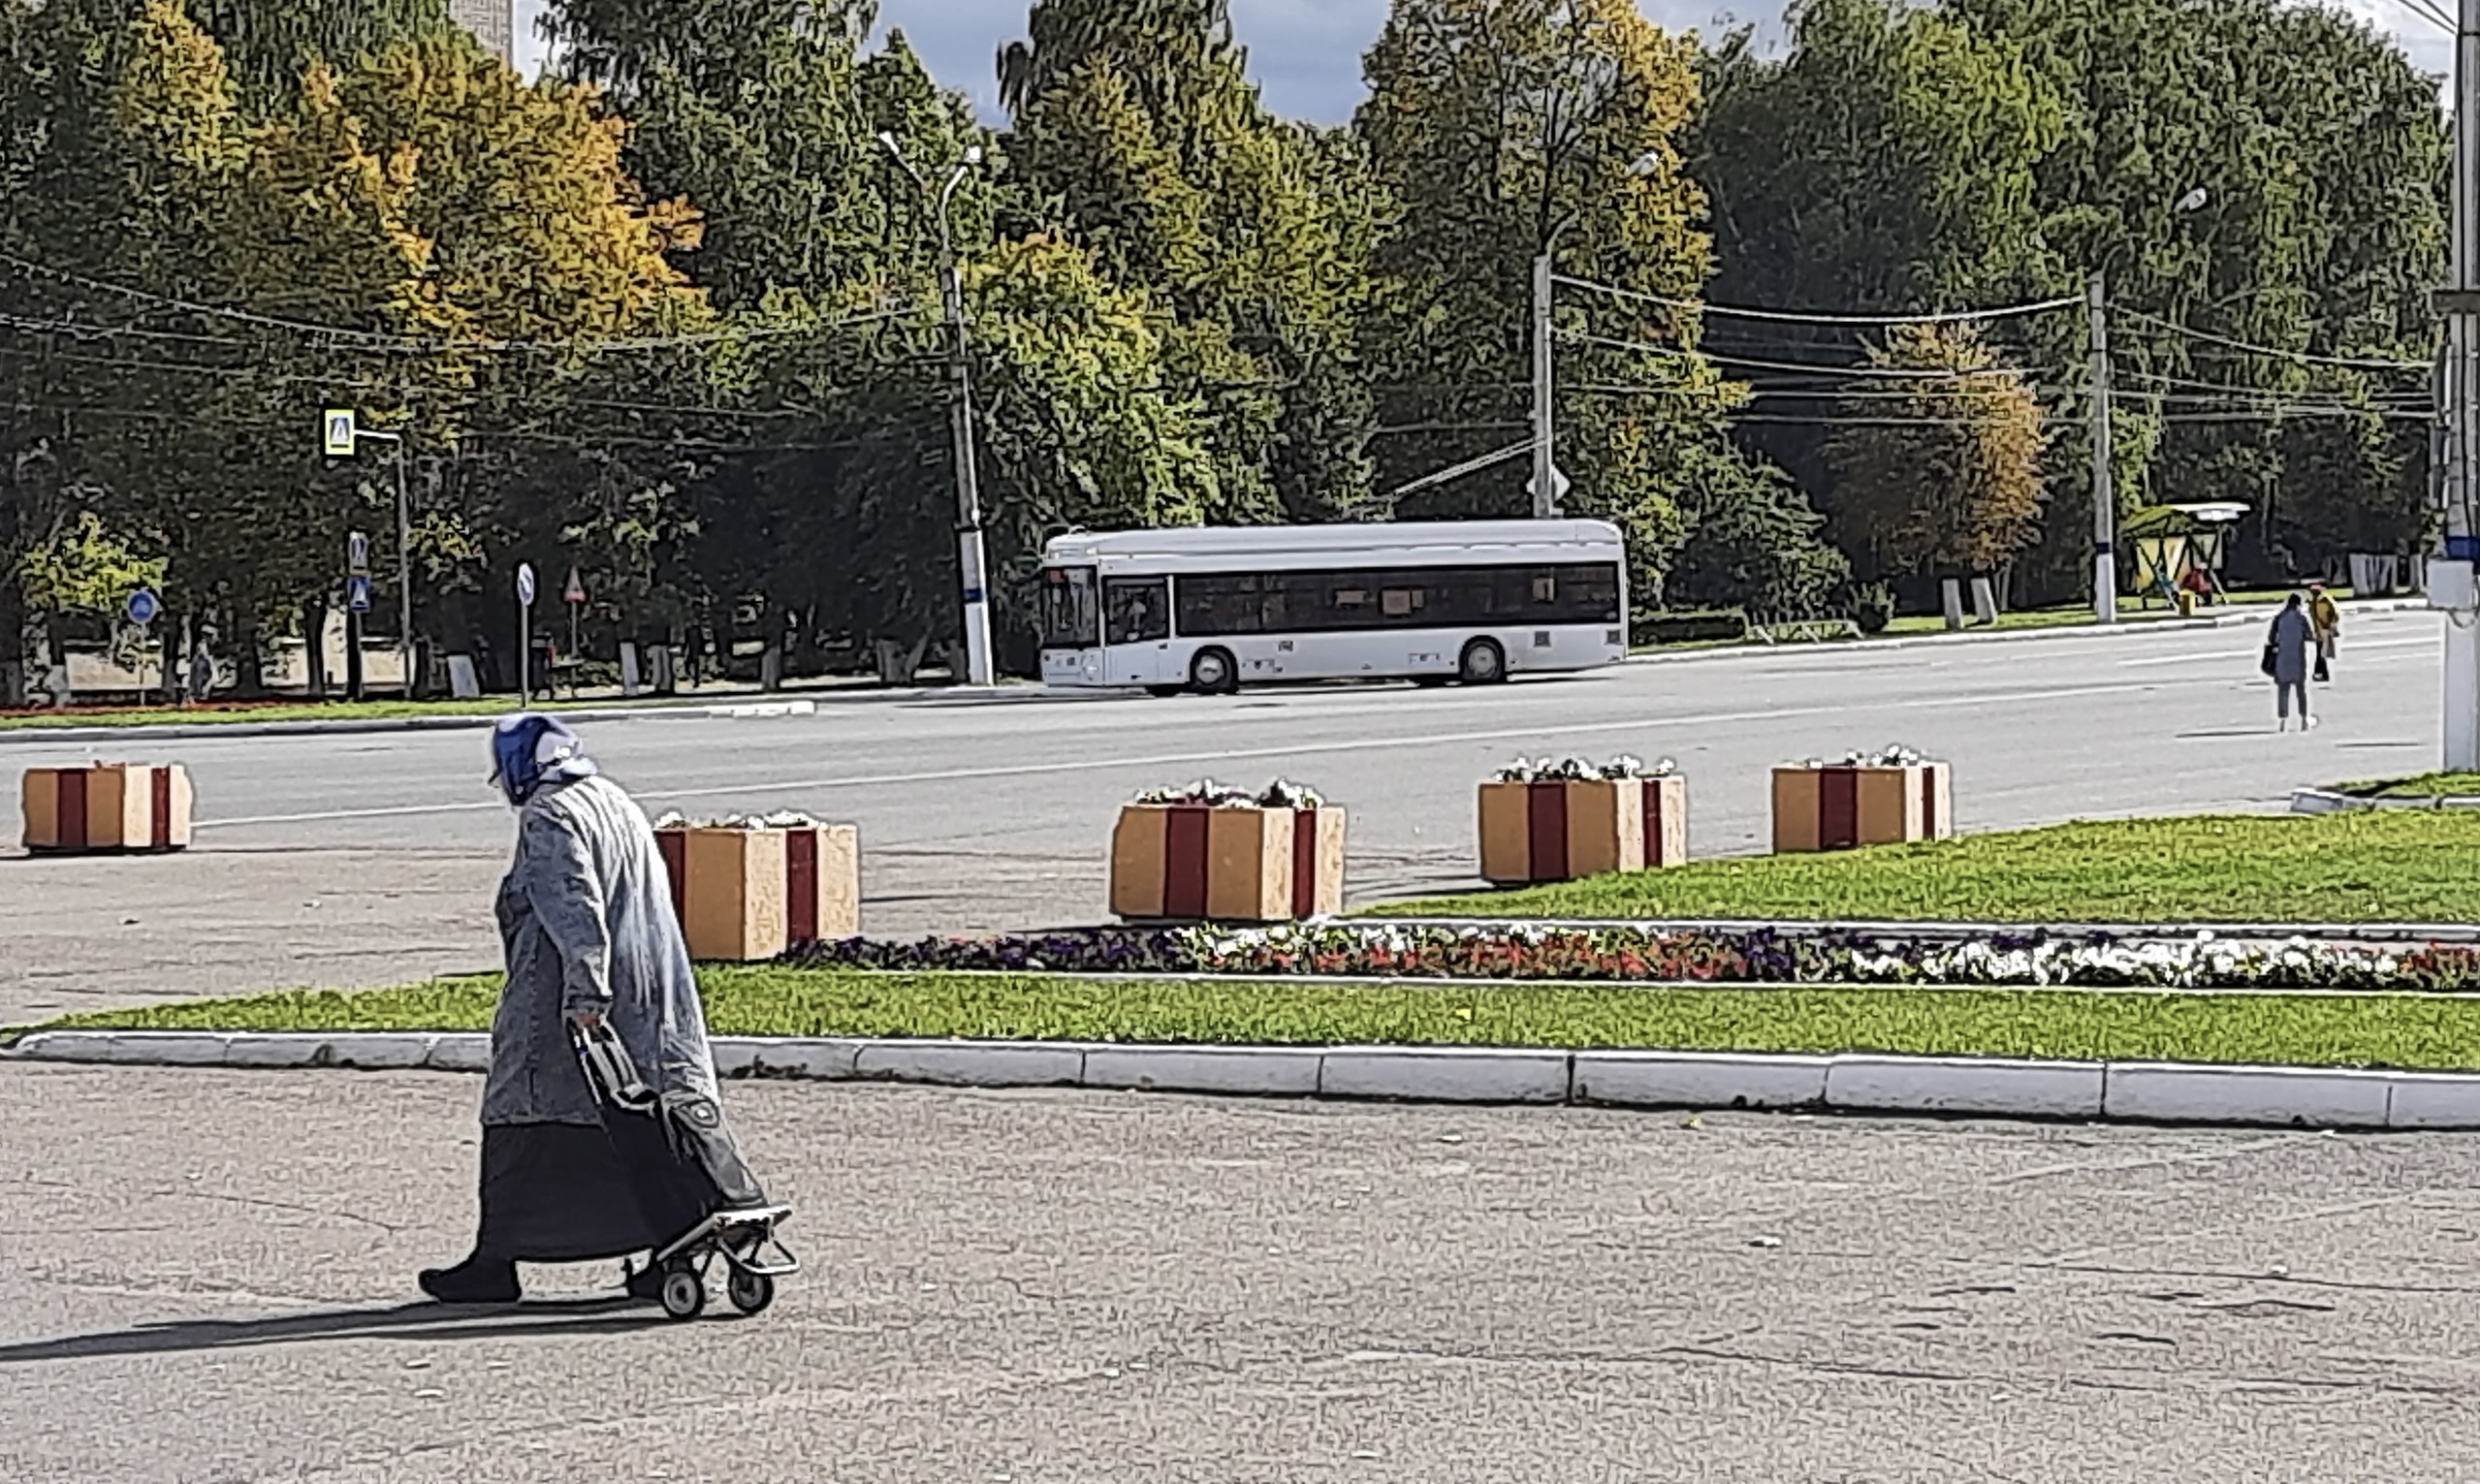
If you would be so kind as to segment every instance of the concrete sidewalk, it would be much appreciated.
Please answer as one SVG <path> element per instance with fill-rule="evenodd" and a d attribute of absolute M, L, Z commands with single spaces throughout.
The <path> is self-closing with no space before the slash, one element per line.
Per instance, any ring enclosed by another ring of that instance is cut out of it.
<path fill-rule="evenodd" d="M 2381 1137 L 1710 1115 L 1699 1121 L 1576 1108 L 1433 1107 L 755 1082 L 728 1086 L 724 1101 L 769 1191 L 796 1208 L 784 1237 L 806 1265 L 762 1317 L 677 1323 L 609 1303 L 618 1264 L 526 1270 L 526 1305 L 476 1312 L 416 1303 L 414 1271 L 461 1255 L 473 1234 L 477 1084 L 467 1076 L 16 1065 L 0 1074 L 0 1196 L 16 1259 L 0 1270 L 0 1476 L 18 1484 L 175 1484 L 286 1478 L 335 1484 L 538 1484 L 554 1480 L 1313 1484 L 1683 1481 L 2104 1479 L 2119 1484 L 2293 1478 L 2458 1484 L 2480 1474 L 2480 1431 L 2469 1426 L 2472 1135 Z"/>

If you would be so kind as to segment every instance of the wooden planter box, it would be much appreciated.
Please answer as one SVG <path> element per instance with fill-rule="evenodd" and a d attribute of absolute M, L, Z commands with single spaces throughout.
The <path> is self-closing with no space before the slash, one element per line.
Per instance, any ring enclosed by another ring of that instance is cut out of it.
<path fill-rule="evenodd" d="M 703 962 L 764 962 L 796 945 L 851 938 L 859 934 L 858 836 L 854 826 L 752 830 L 689 828 L 657 831 L 657 841 L 669 876 L 672 900 L 693 960 Z"/>
<path fill-rule="evenodd" d="M 1293 810 L 1138 805 L 1123 808 L 1113 835 L 1109 885 L 1111 912 L 1126 921 L 1256 924 L 1302 920 L 1342 911 L 1347 814 L 1341 809 Z"/>
<path fill-rule="evenodd" d="M 186 849 L 192 841 L 193 790 L 186 770 L 181 765 L 138 765 L 111 763 L 66 769 L 29 769 L 22 777 L 23 846 L 30 852 L 65 854 L 171 852 Z"/>
<path fill-rule="evenodd" d="M 1942 762 L 1900 767 L 1777 767 L 1773 774 L 1774 850 L 1779 854 L 1834 851 L 1873 845 L 1949 838 L 1954 835 L 1950 767 Z"/>
<path fill-rule="evenodd" d="M 1481 785 L 1478 797 L 1482 876 L 1496 885 L 1517 885 L 1568 881 L 1598 874 L 1675 866 L 1687 860 L 1687 802 L 1685 778 L 1674 774 L 1658 778 L 1492 782 Z"/>

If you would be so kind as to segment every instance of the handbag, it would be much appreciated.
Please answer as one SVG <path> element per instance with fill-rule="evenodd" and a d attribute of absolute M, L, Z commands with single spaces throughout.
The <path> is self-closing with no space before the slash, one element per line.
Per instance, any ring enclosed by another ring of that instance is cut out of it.
<path fill-rule="evenodd" d="M 2260 672 L 2268 678 L 2275 677 L 2277 669 L 2277 640 L 2275 636 L 2278 626 L 2278 619 L 2275 626 L 2268 632 L 2260 660 Z"/>

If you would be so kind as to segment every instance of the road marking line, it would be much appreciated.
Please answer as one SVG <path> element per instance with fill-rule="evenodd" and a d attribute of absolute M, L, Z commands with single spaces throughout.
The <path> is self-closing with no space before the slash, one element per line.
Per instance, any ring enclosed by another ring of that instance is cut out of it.
<path fill-rule="evenodd" d="M 1185 769 L 1211 764 L 1410 748 L 1447 742 L 1500 742 L 1707 725 L 1784 720 L 1864 711 L 1924 710 L 2128 694 L 2127 682 L 1913 699 L 1898 702 L 1852 703 L 1569 725 L 1548 724 L 1444 737 L 1436 731 L 1408 736 L 993 767 L 988 766 L 884 774 L 801 779 L 692 789 L 644 788 L 641 797 L 656 803 L 811 791 L 964 781 L 977 778 L 1033 776 L 1142 768 Z M 486 811 L 506 807 L 495 801 L 446 805 L 362 808 L 199 822 L 195 829 L 221 829 Z"/>

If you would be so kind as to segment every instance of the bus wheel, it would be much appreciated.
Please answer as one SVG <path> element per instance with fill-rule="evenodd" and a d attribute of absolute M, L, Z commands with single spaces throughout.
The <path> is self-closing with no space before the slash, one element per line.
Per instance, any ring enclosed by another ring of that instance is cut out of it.
<path fill-rule="evenodd" d="M 1485 684 L 1499 682 L 1505 679 L 1505 654 L 1500 646 L 1493 640 L 1479 639 L 1472 642 L 1464 648 L 1459 664 L 1458 678 L 1464 684 Z"/>
<path fill-rule="evenodd" d="M 1219 648 L 1206 648 L 1198 652 L 1192 661 L 1191 686 L 1200 694 L 1217 695 L 1234 693 L 1238 688 L 1236 662 L 1228 651 Z"/>

